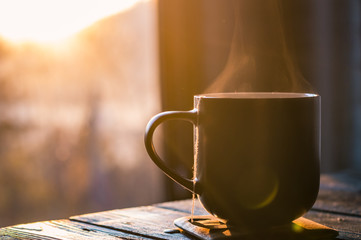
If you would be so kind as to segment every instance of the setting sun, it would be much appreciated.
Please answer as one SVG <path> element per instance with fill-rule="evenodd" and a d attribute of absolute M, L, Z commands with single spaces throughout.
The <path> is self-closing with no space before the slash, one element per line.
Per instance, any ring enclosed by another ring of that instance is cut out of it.
<path fill-rule="evenodd" d="M 97 21 L 103 18 L 121 11 L 130 7 L 141 0 L 75 0 L 16 0 L 8 1 L 0 0 L 0 37 L 11 41 L 20 42 L 28 41 L 43 42 L 52 42 L 61 40 L 66 38 Z"/>

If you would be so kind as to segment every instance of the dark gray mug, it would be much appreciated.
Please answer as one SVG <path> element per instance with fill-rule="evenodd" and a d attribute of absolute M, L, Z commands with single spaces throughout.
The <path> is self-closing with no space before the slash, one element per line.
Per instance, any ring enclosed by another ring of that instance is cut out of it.
<path fill-rule="evenodd" d="M 318 94 L 298 93 L 221 93 L 198 95 L 194 97 L 194 109 L 189 111 L 172 111 L 160 113 L 152 118 L 147 126 L 145 136 L 145 145 L 151 159 L 171 178 L 189 190 L 196 193 L 205 209 L 215 216 L 227 220 L 229 224 L 236 226 L 262 227 L 286 224 L 301 216 L 311 208 L 316 199 L 319 187 L 320 137 L 320 98 Z M 155 151 L 152 138 L 155 128 L 164 121 L 178 119 L 191 121 L 194 125 L 194 146 L 197 168 L 195 181 L 185 178 L 166 166 Z"/>

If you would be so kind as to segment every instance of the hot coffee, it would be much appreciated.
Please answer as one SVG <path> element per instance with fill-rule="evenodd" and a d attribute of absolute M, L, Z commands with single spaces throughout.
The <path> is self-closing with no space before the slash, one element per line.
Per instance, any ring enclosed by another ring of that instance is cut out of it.
<path fill-rule="evenodd" d="M 319 185 L 320 135 L 320 98 L 317 94 L 294 93 L 221 93 L 194 96 L 194 109 L 190 111 L 176 111 L 160 113 L 153 118 L 149 123 L 146 131 L 145 142 L 148 152 L 152 159 L 166 174 L 185 187 L 197 193 L 202 204 L 211 214 L 226 220 L 231 224 L 237 226 L 271 226 L 285 224 L 301 216 L 311 208 L 317 196 Z M 192 180 L 186 179 L 167 167 L 158 156 L 153 148 L 152 137 L 155 128 L 162 122 L 171 119 L 184 119 L 194 123 L 195 140 L 194 144 L 197 167 L 196 177 L 194 187 Z"/>

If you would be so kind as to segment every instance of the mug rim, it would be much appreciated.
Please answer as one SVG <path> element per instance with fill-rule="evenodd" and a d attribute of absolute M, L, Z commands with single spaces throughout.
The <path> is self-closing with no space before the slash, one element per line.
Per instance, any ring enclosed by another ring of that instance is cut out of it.
<path fill-rule="evenodd" d="M 270 99 L 291 98 L 307 98 L 318 97 L 319 95 L 315 93 L 311 93 L 289 92 L 221 92 L 219 93 L 210 93 L 200 94 L 193 96 L 196 98 L 210 98 L 215 99 L 219 98 L 226 99 Z"/>

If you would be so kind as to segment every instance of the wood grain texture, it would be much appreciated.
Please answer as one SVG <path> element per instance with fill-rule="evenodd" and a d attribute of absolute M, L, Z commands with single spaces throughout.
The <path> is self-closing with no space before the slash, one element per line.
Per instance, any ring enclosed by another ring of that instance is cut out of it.
<path fill-rule="evenodd" d="M 33 239 L 45 240 L 82 239 L 167 239 L 188 240 L 194 238 L 178 230 L 173 223 L 175 219 L 191 215 L 192 204 L 192 200 L 177 201 L 161 203 L 148 206 L 114 210 L 75 216 L 65 220 L 58 220 L 26 224 L 18 225 L 0 229 L 0 240 Z M 343 174 L 323 175 L 321 178 L 321 184 L 319 196 L 312 210 L 307 213 L 304 217 L 329 227 L 337 229 L 339 233 L 338 239 L 354 240 L 361 239 L 361 204 L 360 200 L 361 188 L 361 178 L 358 174 L 342 173 Z M 206 215 L 207 213 L 198 201 L 195 201 L 195 215 Z"/>
<path fill-rule="evenodd" d="M 164 230 L 174 229 L 173 220 L 187 215 L 186 213 L 172 210 L 159 208 L 152 206 L 146 206 L 144 207 L 130 208 L 126 209 L 109 211 L 97 213 L 76 216 L 69 218 L 72 220 L 112 229 L 135 234 L 141 237 L 149 237 L 157 239 L 191 239 L 183 234 L 175 233 L 168 233 Z"/>
<path fill-rule="evenodd" d="M 325 175 L 321 176 L 321 182 L 319 194 L 316 202 L 313 208 L 318 210 L 348 215 L 359 216 L 361 217 L 361 173 L 347 171 L 342 173 L 329 175 Z"/>
<path fill-rule="evenodd" d="M 154 206 L 158 208 L 167 209 L 179 212 L 187 213 L 188 215 L 191 214 L 192 206 L 192 200 L 190 199 L 185 199 L 187 200 L 183 200 L 167 202 L 155 204 L 152 206 Z M 197 200 L 194 201 L 195 205 L 194 214 L 197 215 L 207 215 L 208 213 L 202 206 L 200 202 Z"/>
<path fill-rule="evenodd" d="M 236 229 L 229 226 L 224 222 L 222 222 L 210 215 L 206 215 L 204 216 L 198 216 L 193 218 L 193 222 L 192 224 L 189 217 L 180 218 L 175 220 L 175 225 L 183 229 L 189 233 L 203 240 L 222 240 L 231 238 L 234 239 L 278 239 L 276 240 L 289 239 L 333 239 L 339 234 L 334 230 L 305 218 L 301 218 L 297 219 L 291 224 L 269 228 L 270 229 L 250 229 L 246 228 L 240 229 Z"/>
<path fill-rule="evenodd" d="M 339 238 L 342 239 L 361 239 L 361 218 L 357 217 L 344 215 L 340 214 L 328 213 L 317 211 L 309 211 L 309 212 L 305 214 L 305 217 L 314 221 L 317 222 L 321 223 L 327 226 L 335 229 L 339 231 Z"/>
<path fill-rule="evenodd" d="M 101 228 L 96 226 L 68 220 L 54 220 L 56 221 L 39 222 L 14 226 L 3 229 L 0 232 L 0 240 L 21 239 L 28 239 L 51 240 L 67 239 L 68 240 L 82 240 L 99 239 L 110 240 L 122 238 L 123 239 L 142 239 L 141 237 L 124 232 Z M 149 239 L 148 237 L 143 239 Z"/>

